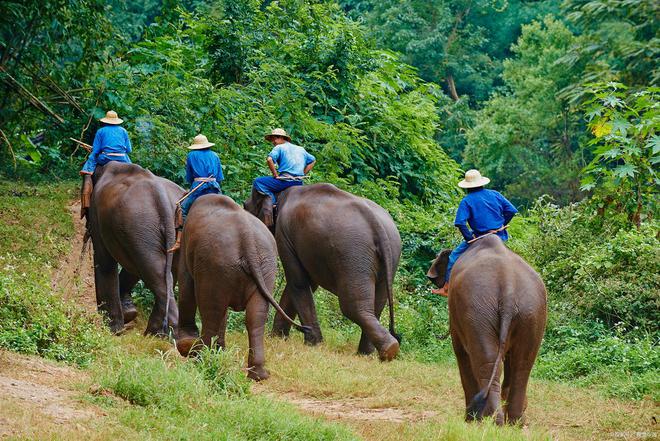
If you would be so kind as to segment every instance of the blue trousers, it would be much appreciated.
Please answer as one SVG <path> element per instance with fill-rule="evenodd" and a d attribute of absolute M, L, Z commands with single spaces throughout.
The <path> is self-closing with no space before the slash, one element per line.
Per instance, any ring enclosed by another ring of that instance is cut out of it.
<path fill-rule="evenodd" d="M 182 214 L 184 223 L 189 211 L 196 199 L 204 195 L 209 194 L 222 194 L 221 188 L 213 186 L 206 185 L 193 193 L 181 203 Z"/>
<path fill-rule="evenodd" d="M 463 241 L 453 250 L 448 259 L 448 262 L 446 270 L 445 278 L 445 282 L 448 282 L 450 279 L 450 274 L 453 267 L 456 262 L 459 258 L 469 247 L 468 241 Z M 503 238 L 499 235 L 498 235 L 505 243 L 507 239 Z"/>
<path fill-rule="evenodd" d="M 291 180 L 291 181 L 277 179 L 271 176 L 257 177 L 253 183 L 255 190 L 264 195 L 271 196 L 274 205 L 276 202 L 276 198 L 275 193 L 278 193 L 292 186 L 298 186 L 304 184 L 300 181 Z"/>

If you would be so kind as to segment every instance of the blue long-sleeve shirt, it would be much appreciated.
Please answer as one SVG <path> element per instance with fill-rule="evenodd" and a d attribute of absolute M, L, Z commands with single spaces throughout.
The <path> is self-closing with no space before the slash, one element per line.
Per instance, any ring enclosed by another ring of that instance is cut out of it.
<path fill-rule="evenodd" d="M 274 147 L 268 156 L 272 158 L 274 162 L 278 165 L 278 173 L 282 174 L 285 173 L 294 176 L 303 176 L 305 167 L 316 160 L 314 156 L 309 153 L 302 147 L 293 144 L 289 142 L 285 142 Z"/>
<path fill-rule="evenodd" d="M 110 161 L 131 162 L 128 154 L 132 152 L 132 148 L 128 133 L 124 128 L 118 125 L 109 125 L 101 128 L 96 132 L 93 144 L 93 149 L 83 167 L 81 173 L 92 174 L 97 165 L 104 165 Z"/>
<path fill-rule="evenodd" d="M 473 235 L 479 236 L 500 228 L 504 225 L 507 225 L 518 211 L 506 198 L 497 191 L 486 189 L 482 189 L 467 194 L 462 200 L 459 205 L 454 223 L 459 229 L 465 240 L 470 240 Z M 506 230 L 496 233 L 504 240 L 508 240 L 508 234 Z M 466 223 L 475 231 L 471 232 Z"/>
<path fill-rule="evenodd" d="M 205 178 L 212 175 L 217 181 L 205 183 L 200 189 L 212 187 L 220 189 L 219 182 L 224 179 L 221 162 L 219 157 L 216 153 L 209 149 L 203 149 L 199 150 L 193 150 L 188 153 L 186 164 L 186 180 L 190 185 L 192 190 L 199 183 L 195 183 L 195 178 Z"/>

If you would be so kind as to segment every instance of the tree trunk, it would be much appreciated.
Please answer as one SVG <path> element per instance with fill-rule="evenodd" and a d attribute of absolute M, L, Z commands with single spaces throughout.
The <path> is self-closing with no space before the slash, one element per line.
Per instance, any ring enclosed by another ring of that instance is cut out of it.
<path fill-rule="evenodd" d="M 456 89 L 455 83 L 452 75 L 448 74 L 446 78 L 451 98 L 455 101 L 458 101 L 460 97 L 458 95 Z"/>

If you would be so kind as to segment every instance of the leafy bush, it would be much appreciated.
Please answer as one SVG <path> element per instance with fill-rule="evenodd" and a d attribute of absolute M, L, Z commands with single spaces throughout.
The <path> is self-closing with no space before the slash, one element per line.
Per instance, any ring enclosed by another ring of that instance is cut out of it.
<path fill-rule="evenodd" d="M 581 384 L 594 384 L 615 397 L 640 398 L 649 395 L 657 399 L 660 352 L 657 347 L 660 336 L 657 325 L 660 319 L 660 276 L 657 270 L 660 265 L 660 246 L 656 233 L 659 227 L 655 221 L 642 224 L 639 231 L 632 225 L 625 214 L 601 216 L 602 210 L 597 201 L 588 201 L 560 208 L 541 198 L 530 212 L 524 222 L 526 234 L 513 235 L 510 245 L 538 270 L 547 286 L 549 320 L 535 375 L 556 380 L 571 380 Z"/>

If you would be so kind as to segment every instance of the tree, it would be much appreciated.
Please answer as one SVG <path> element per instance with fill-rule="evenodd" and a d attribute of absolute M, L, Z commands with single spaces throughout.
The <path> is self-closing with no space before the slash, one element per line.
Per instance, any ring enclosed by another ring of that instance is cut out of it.
<path fill-rule="evenodd" d="M 589 85 L 589 93 L 592 97 L 582 105 L 593 137 L 587 144 L 593 151 L 594 159 L 583 171 L 582 190 L 595 190 L 597 195 L 603 202 L 603 209 L 612 207 L 627 214 L 630 221 L 639 228 L 643 219 L 649 217 L 658 211 L 658 191 L 660 184 L 657 167 L 660 162 L 660 137 L 657 132 L 660 128 L 660 116 L 658 101 L 659 88 L 648 88 L 636 91 L 631 89 L 620 83 L 600 83 Z"/>
<path fill-rule="evenodd" d="M 579 117 L 574 114 L 567 100 L 559 97 L 558 93 L 574 80 L 577 67 L 572 70 L 557 62 L 574 46 L 576 38 L 565 25 L 548 16 L 543 22 L 536 22 L 523 26 L 522 36 L 511 49 L 515 57 L 504 62 L 503 80 L 506 88 L 493 96 L 475 116 L 477 122 L 467 133 L 468 145 L 464 153 L 465 166 L 474 166 L 492 178 L 498 188 L 505 189 L 508 195 L 519 202 L 528 203 L 544 193 L 553 195 L 562 203 L 580 198 L 578 183 L 578 171 L 582 167 L 579 140 L 582 129 Z"/>

